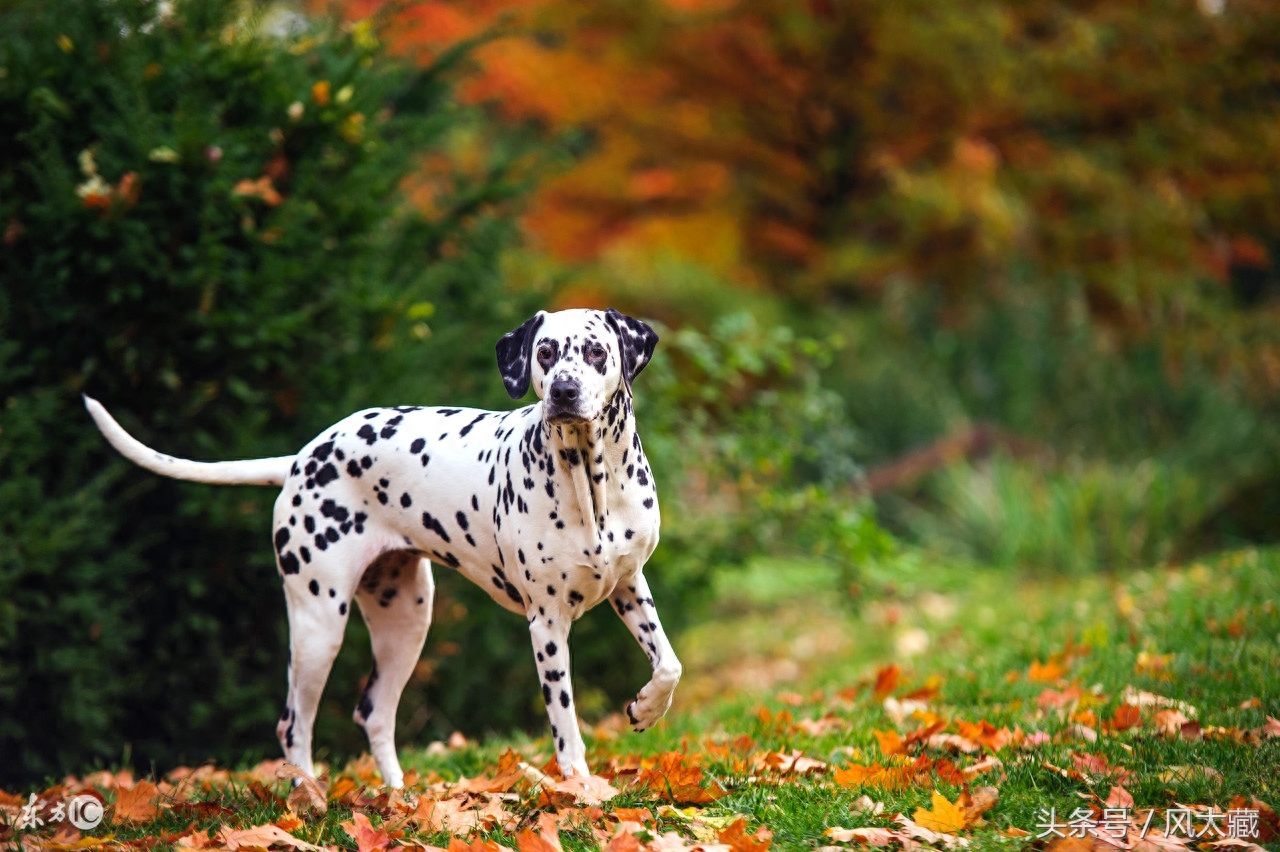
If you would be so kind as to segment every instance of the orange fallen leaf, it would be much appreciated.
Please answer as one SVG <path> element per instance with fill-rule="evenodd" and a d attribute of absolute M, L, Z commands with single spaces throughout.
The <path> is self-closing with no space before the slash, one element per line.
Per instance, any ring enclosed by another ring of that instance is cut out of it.
<path fill-rule="evenodd" d="M 770 848 L 772 835 L 763 827 L 754 834 L 747 834 L 745 818 L 741 818 L 718 832 L 717 837 L 719 843 L 728 846 L 731 852 L 765 852 Z"/>
<path fill-rule="evenodd" d="M 687 756 L 677 752 L 668 752 L 660 754 L 654 767 L 642 771 L 637 779 L 640 784 L 672 801 L 690 804 L 706 804 L 729 794 L 714 780 L 707 786 L 701 785 L 704 779 L 701 767 L 687 760 Z"/>
<path fill-rule="evenodd" d="M 118 790 L 114 810 L 114 819 L 118 821 L 137 822 L 146 822 L 155 818 L 159 809 L 155 802 L 159 795 L 159 791 L 155 784 L 144 780 L 139 782 L 130 788 L 122 788 Z"/>
<path fill-rule="evenodd" d="M 181 849 L 189 849 L 202 850 L 210 847 L 215 841 L 209 834 L 208 831 L 203 831 L 193 830 L 193 831 L 177 840 L 175 844 L 176 848 Z"/>
<path fill-rule="evenodd" d="M 525 828 L 516 835 L 516 845 L 519 852 L 561 852 L 560 847 L 553 846 L 540 834 L 536 833 L 530 829 Z"/>
<path fill-rule="evenodd" d="M 837 785 L 845 787 L 873 786 L 888 790 L 896 790 L 908 786 L 909 782 L 907 768 L 895 766 L 885 767 L 876 762 L 868 766 L 856 765 L 836 770 L 833 775 L 833 779 Z"/>
<path fill-rule="evenodd" d="M 906 754 L 906 749 L 902 737 L 895 731 L 882 731 L 873 729 L 872 733 L 875 737 L 879 745 L 881 751 L 886 757 L 897 754 Z"/>
<path fill-rule="evenodd" d="M 1109 723 L 1111 730 L 1116 731 L 1124 731 L 1139 725 L 1141 721 L 1141 713 L 1139 708 L 1130 704 L 1122 703 L 1116 710 Z"/>
<path fill-rule="evenodd" d="M 360 811 L 354 811 L 351 820 L 339 823 L 345 832 L 356 842 L 358 852 L 384 852 L 390 845 L 392 839 L 387 831 L 374 828 L 366 815 Z"/>
<path fill-rule="evenodd" d="M 1028 668 L 1027 675 L 1028 680 L 1032 682 L 1055 682 L 1063 678 L 1067 672 L 1065 668 L 1059 661 L 1052 659 L 1043 664 L 1038 661 L 1033 661 Z"/>
<path fill-rule="evenodd" d="M 897 665 L 889 665 L 878 670 L 875 675 L 875 683 L 873 693 L 874 700 L 878 703 L 895 691 L 900 680 L 901 670 Z"/>
<path fill-rule="evenodd" d="M 966 826 L 967 822 L 964 809 L 952 803 L 935 790 L 931 793 L 932 807 L 931 811 L 920 807 L 913 813 L 913 820 L 916 824 L 932 831 L 948 834 L 956 834 Z"/>

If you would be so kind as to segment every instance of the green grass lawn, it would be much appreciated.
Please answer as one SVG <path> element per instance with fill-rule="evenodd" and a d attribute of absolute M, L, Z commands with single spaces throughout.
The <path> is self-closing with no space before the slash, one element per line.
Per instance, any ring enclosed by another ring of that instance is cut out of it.
<path fill-rule="evenodd" d="M 1163 834 L 1167 820 L 1188 819 L 1195 830 L 1205 829 L 1207 808 L 1257 811 L 1262 846 L 1277 848 L 1275 807 L 1280 803 L 1280 722 L 1280 647 L 1280 551 L 1243 551 L 1181 567 L 1067 581 L 1031 580 L 909 556 L 865 573 L 861 606 L 848 605 L 833 573 L 814 563 L 762 562 L 721 582 L 715 617 L 678 639 L 687 674 L 668 719 L 645 735 L 626 732 L 615 716 L 587 726 L 591 766 L 623 792 L 594 809 L 577 806 L 568 796 L 516 782 L 503 798 L 480 795 L 466 800 L 473 811 L 489 803 L 497 817 L 467 839 L 531 850 L 539 814 L 560 813 L 564 849 L 678 849 L 675 838 L 738 850 L 761 848 L 753 834 L 766 827 L 775 850 L 861 845 L 830 828 L 883 828 L 897 835 L 862 833 L 898 847 L 909 825 L 931 825 L 927 808 L 973 849 L 1043 847 L 1049 808 L 1061 825 L 1076 818 L 1140 828 L 1151 809 L 1151 835 Z M 119 842 L 168 849 L 194 829 L 245 828 L 276 821 L 297 837 L 321 846 L 358 847 L 341 825 L 360 812 L 372 821 L 359 848 L 378 848 L 381 841 L 449 846 L 449 832 L 432 830 L 412 797 L 449 799 L 454 790 L 439 782 L 494 775 L 502 753 L 511 748 L 530 765 L 542 766 L 552 755 L 549 740 L 515 737 L 459 747 L 403 748 L 403 762 L 418 775 L 406 803 L 379 794 L 365 760 L 332 775 L 328 815 L 290 817 L 283 783 L 253 785 L 244 773 L 190 793 L 159 795 L 157 817 L 134 823 L 114 816 L 84 836 L 63 831 L 52 848 L 83 848 Z M 966 792 L 990 806 L 981 817 L 937 807 L 940 797 L 953 804 Z M 623 817 L 645 823 L 636 841 L 617 837 L 619 808 Z M 1054 848 L 1119 849 L 1099 839 L 1063 839 Z M 50 825 L 33 834 L 0 837 L 50 840 Z M 923 845 L 944 848 L 952 840 L 924 835 Z M 1131 848 L 1156 848 L 1129 835 Z M 725 828 L 742 817 L 745 831 Z"/>

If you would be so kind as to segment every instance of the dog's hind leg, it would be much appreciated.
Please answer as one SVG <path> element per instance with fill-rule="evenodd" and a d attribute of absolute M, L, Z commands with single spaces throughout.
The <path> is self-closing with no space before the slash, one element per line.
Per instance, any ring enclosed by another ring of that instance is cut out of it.
<path fill-rule="evenodd" d="M 286 579 L 285 589 L 290 635 L 289 686 L 287 703 L 277 728 L 277 733 L 288 761 L 314 777 L 312 758 L 313 726 L 320 698 L 334 660 L 341 645 L 347 620 L 347 604 L 330 602 L 328 595 L 323 598 L 311 586 L 319 587 L 314 578 L 308 586 L 293 576 Z"/>
<path fill-rule="evenodd" d="M 366 731 L 372 753 L 386 784 L 393 788 L 403 787 L 403 775 L 397 756 L 394 738 L 397 709 L 402 692 L 420 657 L 432 617 L 434 584 L 429 560 L 411 551 L 391 551 L 378 558 L 365 571 L 356 594 L 362 615 L 369 629 L 374 665 L 353 717 Z"/>

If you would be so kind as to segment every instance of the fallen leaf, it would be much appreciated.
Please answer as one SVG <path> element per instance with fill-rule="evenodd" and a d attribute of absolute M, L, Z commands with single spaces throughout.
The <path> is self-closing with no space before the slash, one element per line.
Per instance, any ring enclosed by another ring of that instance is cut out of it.
<path fill-rule="evenodd" d="M 276 769 L 277 779 L 294 781 L 296 784 L 287 797 L 287 804 L 295 813 L 305 813 L 314 812 L 320 815 L 327 814 L 328 801 L 325 788 L 314 778 L 293 764 L 283 763 Z"/>
<path fill-rule="evenodd" d="M 1116 710 L 1109 724 L 1112 731 L 1124 731 L 1139 725 L 1141 721 L 1141 711 L 1136 705 L 1122 703 Z"/>
<path fill-rule="evenodd" d="M 619 790 L 612 786 L 608 780 L 595 775 L 583 776 L 574 775 L 560 781 L 551 782 L 548 787 L 553 790 L 571 795 L 578 804 L 597 805 L 618 795 Z"/>
<path fill-rule="evenodd" d="M 1006 727 L 997 728 L 989 722 L 983 720 L 976 723 L 971 723 L 961 720 L 957 724 L 957 730 L 960 736 L 979 745 L 993 753 L 998 752 L 1013 742 L 1014 734 Z"/>
<path fill-rule="evenodd" d="M 930 749 L 941 751 L 948 751 L 959 754 L 971 754 L 980 750 L 980 746 L 965 737 L 953 734 L 934 734 L 928 738 L 927 744 Z"/>
<path fill-rule="evenodd" d="M 1154 725 L 1158 733 L 1166 737 L 1178 738 L 1181 734 L 1182 726 L 1191 720 L 1178 709 L 1162 709 L 1155 712 Z"/>
<path fill-rule="evenodd" d="M 905 754 L 906 752 L 902 737 L 895 731 L 882 731 L 873 729 L 872 733 L 875 737 L 879 745 L 881 751 L 886 757 L 897 754 Z"/>
<path fill-rule="evenodd" d="M 343 830 L 356 842 L 358 852 L 382 852 L 388 848 L 391 842 L 391 837 L 387 831 L 375 828 L 365 814 L 359 811 L 354 811 L 351 820 L 339 823 Z"/>
<path fill-rule="evenodd" d="M 896 689 L 900 680 L 901 670 L 897 665 L 889 665 L 878 670 L 875 675 L 875 683 L 873 691 L 873 700 L 878 703 L 892 694 Z"/>
<path fill-rule="evenodd" d="M 1110 790 L 1105 802 L 1106 807 L 1111 808 L 1121 808 L 1132 809 L 1134 806 L 1134 800 L 1132 796 L 1123 786 L 1113 785 Z"/>
<path fill-rule="evenodd" d="M 1240 849 L 1246 852 L 1266 852 L 1263 847 L 1255 843 L 1237 838 L 1228 837 L 1215 841 L 1204 844 L 1211 848 L 1224 849 Z"/>
<path fill-rule="evenodd" d="M 1152 693 L 1147 691 L 1135 689 L 1131 684 L 1122 691 L 1121 698 L 1122 702 L 1142 708 L 1159 708 L 1164 707 L 1177 709 L 1188 717 L 1193 717 L 1198 715 L 1195 707 L 1185 702 Z"/>
<path fill-rule="evenodd" d="M 916 823 L 904 815 L 900 814 L 895 817 L 895 822 L 902 827 L 902 833 L 914 839 L 922 840 L 931 844 L 941 843 L 949 849 L 969 845 L 968 840 L 943 832 L 938 832 Z"/>
<path fill-rule="evenodd" d="M 739 818 L 719 832 L 717 838 L 720 843 L 728 847 L 733 852 L 765 852 L 770 848 L 772 835 L 763 827 L 754 834 L 747 834 L 745 818 Z"/>
<path fill-rule="evenodd" d="M 963 809 L 966 827 L 971 827 L 981 822 L 984 814 L 994 808 L 999 800 L 999 790 L 993 786 L 981 786 L 973 789 L 969 792 L 962 792 L 957 802 L 957 806 Z"/>
<path fill-rule="evenodd" d="M 159 791 L 155 784 L 144 780 L 131 787 L 118 789 L 114 810 L 114 820 L 139 823 L 149 821 L 155 818 L 159 809 L 155 802 L 159 795 Z"/>
<path fill-rule="evenodd" d="M 178 849 L 191 849 L 202 850 L 210 847 L 215 841 L 209 834 L 208 831 L 193 831 L 188 834 L 178 839 L 175 844 Z"/>
<path fill-rule="evenodd" d="M 516 835 L 516 845 L 519 852 L 561 852 L 561 847 L 553 846 L 540 834 L 536 833 L 527 827 Z"/>
<path fill-rule="evenodd" d="M 236 831 L 224 825 L 217 834 L 217 840 L 231 852 L 241 849 L 268 848 L 273 845 L 282 845 L 305 852 L 325 852 L 321 847 L 302 841 L 272 824 L 267 824 Z"/>
<path fill-rule="evenodd" d="M 823 832 L 825 836 L 839 842 L 857 841 L 872 846 L 887 846 L 894 842 L 900 842 L 900 837 L 897 832 L 890 829 L 879 827 L 845 828 L 837 827 L 832 827 Z"/>
<path fill-rule="evenodd" d="M 1059 662 L 1052 659 L 1043 664 L 1037 661 L 1033 661 L 1028 668 L 1027 675 L 1028 680 L 1032 682 L 1056 682 L 1065 676 L 1067 669 Z"/>
<path fill-rule="evenodd" d="M 703 770 L 695 763 L 688 762 L 686 756 L 677 752 L 666 752 L 658 756 L 654 766 L 641 772 L 637 782 L 671 801 L 692 804 L 706 804 L 725 796 L 729 793 L 714 781 L 706 786 L 702 786 Z"/>
<path fill-rule="evenodd" d="M 962 769 L 962 773 L 965 778 L 971 780 L 976 777 L 987 772 L 1002 768 L 1003 764 L 1002 761 L 994 756 L 988 756 L 983 760 Z"/>
<path fill-rule="evenodd" d="M 944 797 L 935 790 L 932 794 L 932 810 L 918 808 L 913 815 L 913 820 L 916 824 L 932 831 L 947 834 L 954 834 L 966 827 L 966 816 L 964 810 Z"/>
<path fill-rule="evenodd" d="M 856 799 L 850 806 L 850 811 L 855 814 L 860 814 L 872 816 L 879 815 L 884 811 L 884 807 L 883 803 L 874 801 L 868 796 L 864 794 Z"/>

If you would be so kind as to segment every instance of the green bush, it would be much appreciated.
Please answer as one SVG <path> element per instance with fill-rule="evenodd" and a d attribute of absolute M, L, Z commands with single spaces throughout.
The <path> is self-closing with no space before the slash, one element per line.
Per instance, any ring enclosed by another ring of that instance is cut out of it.
<path fill-rule="evenodd" d="M 129 757 L 139 767 L 277 751 L 272 732 L 285 687 L 284 613 L 269 545 L 270 489 L 211 488 L 174 482 L 134 469 L 108 449 L 82 409 L 80 391 L 99 397 L 141 440 L 181 456 L 217 459 L 290 453 L 338 416 L 363 403 L 494 403 L 503 398 L 487 344 L 524 319 L 528 305 L 503 293 L 496 262 L 515 229 L 502 203 L 518 195 L 531 150 L 520 138 L 492 134 L 473 171 L 441 169 L 456 136 L 483 119 L 450 100 L 449 75 L 459 51 L 425 68 L 387 58 L 372 27 L 324 25 L 282 36 L 267 32 L 234 0 L 194 0 L 173 4 L 32 0 L 5 5 L 0 28 L 0 570 L 0 784 Z M 321 720 L 321 741 L 360 747 L 349 715 L 368 656 L 341 659 Z M 431 213 L 421 214 L 403 202 L 400 187 L 435 152 Z"/>
<path fill-rule="evenodd" d="M 879 499 L 881 517 L 888 527 L 952 555 L 1045 571 L 1072 571 L 1126 567 L 1185 556 L 1207 545 L 1274 539 L 1274 528 L 1241 514 L 1262 503 L 1275 513 L 1274 483 L 1280 480 L 1280 435 L 1273 406 L 1258 403 L 1256 391 L 1231 382 L 1229 366 L 1200 357 L 1190 346 L 1179 363 L 1169 362 L 1167 348 L 1157 341 L 1120 343 L 1107 329 L 1089 321 L 1083 291 L 1065 284 L 1055 294 L 1015 278 L 994 302 L 971 304 L 969 316 L 961 320 L 931 301 L 901 290 L 890 294 L 884 312 L 847 311 L 836 324 L 850 344 L 823 379 L 845 399 L 870 464 L 880 463 L 979 422 L 995 423 L 1039 448 L 1032 459 L 944 471 Z"/>

